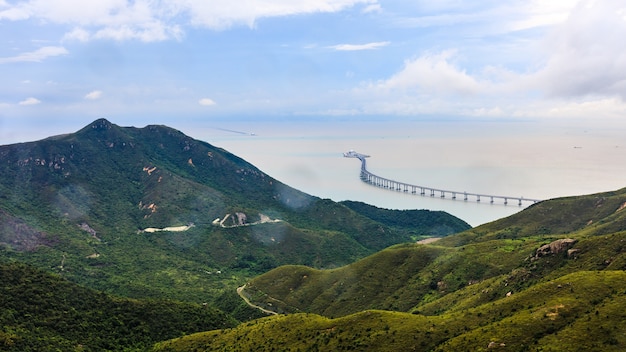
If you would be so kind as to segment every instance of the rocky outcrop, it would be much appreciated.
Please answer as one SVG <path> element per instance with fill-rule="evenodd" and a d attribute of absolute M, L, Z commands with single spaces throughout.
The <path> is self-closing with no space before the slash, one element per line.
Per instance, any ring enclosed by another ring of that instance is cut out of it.
<path fill-rule="evenodd" d="M 560 239 L 547 244 L 542 246 L 537 249 L 535 254 L 535 258 L 539 258 L 544 256 L 553 255 L 566 251 L 572 247 L 577 241 L 576 239 Z"/>

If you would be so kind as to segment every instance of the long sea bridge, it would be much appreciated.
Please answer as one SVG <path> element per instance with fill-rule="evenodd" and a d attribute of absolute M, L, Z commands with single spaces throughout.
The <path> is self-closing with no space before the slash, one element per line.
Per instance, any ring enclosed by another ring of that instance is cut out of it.
<path fill-rule="evenodd" d="M 414 194 L 418 194 L 422 196 L 428 195 L 432 197 L 449 198 L 455 200 L 464 200 L 462 201 L 474 200 L 481 203 L 481 200 L 488 200 L 489 204 L 495 203 L 496 201 L 507 206 L 510 201 L 517 202 L 517 206 L 521 206 L 525 203 L 536 203 L 542 200 L 510 196 L 494 195 L 454 191 L 410 184 L 393 180 L 375 175 L 367 170 L 366 159 L 370 155 L 361 154 L 352 150 L 343 153 L 344 157 L 353 158 L 358 158 L 361 162 L 361 167 L 360 176 L 361 180 L 371 185 L 399 192 Z"/>

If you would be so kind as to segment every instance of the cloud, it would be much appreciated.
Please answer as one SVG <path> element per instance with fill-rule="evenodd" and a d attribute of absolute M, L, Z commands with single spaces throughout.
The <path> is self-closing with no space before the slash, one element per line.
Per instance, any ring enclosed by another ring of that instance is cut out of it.
<path fill-rule="evenodd" d="M 626 7 L 617 2 L 605 1 L 582 1 L 570 14 L 567 20 L 553 31 L 546 41 L 545 46 L 548 57 L 544 66 L 532 77 L 538 89 L 543 90 L 548 96 L 555 97 L 614 96 L 619 96 L 626 101 L 626 47 L 623 43 L 626 36 Z"/>
<path fill-rule="evenodd" d="M 402 11 L 396 14 L 393 23 L 398 26 L 416 28 L 440 27 L 445 28 L 456 28 L 455 32 L 462 36 L 470 36 L 474 38 L 483 36 L 496 35 L 536 29 L 540 30 L 546 27 L 557 25 L 565 21 L 578 0 L 556 0 L 550 1 L 529 0 L 525 1 L 476 2 L 444 1 L 420 2 L 417 16 L 405 15 Z"/>
<path fill-rule="evenodd" d="M 404 66 L 400 71 L 389 78 L 378 82 L 374 86 L 374 88 L 385 90 L 406 90 L 415 91 L 428 94 L 472 94 L 477 93 L 483 89 L 479 81 L 454 65 L 450 62 L 454 55 L 454 51 L 445 51 L 435 54 L 427 54 L 414 59 L 405 61 Z"/>
<path fill-rule="evenodd" d="M 85 29 L 79 28 L 74 28 L 73 30 L 65 34 L 63 38 L 63 41 L 75 41 L 86 42 L 91 39 L 91 34 L 87 31 Z"/>
<path fill-rule="evenodd" d="M 381 12 L 382 10 L 381 6 L 377 3 L 373 3 L 366 6 L 362 11 L 364 13 L 368 13 Z"/>
<path fill-rule="evenodd" d="M 41 101 L 33 97 L 29 97 L 24 100 L 19 102 L 18 104 L 23 106 L 27 106 L 36 105 L 41 103 Z"/>
<path fill-rule="evenodd" d="M 192 24 L 215 29 L 224 29 L 236 25 L 245 25 L 250 27 L 254 27 L 257 20 L 264 18 L 279 17 L 303 14 L 322 13 L 332 13 L 341 11 L 359 4 L 372 5 L 379 3 L 375 0 L 311 0 L 303 1 L 281 0 L 267 0 L 263 1 L 255 0 L 240 1 L 224 0 L 215 0 L 211 2 L 207 2 L 203 0 L 188 0 L 188 11 L 190 14 Z"/>
<path fill-rule="evenodd" d="M 0 58 L 0 64 L 20 62 L 41 62 L 47 58 L 56 56 L 67 55 L 68 51 L 64 47 L 54 46 L 46 46 L 31 52 L 26 52 L 12 57 Z"/>
<path fill-rule="evenodd" d="M 378 49 L 386 46 L 391 43 L 387 41 L 382 42 L 375 42 L 363 44 L 341 44 L 328 47 L 338 51 L 354 51 L 369 50 Z"/>
<path fill-rule="evenodd" d="M 28 12 L 24 9 L 18 6 L 12 7 L 4 1 L 3 0 L 0 4 L 0 20 L 9 20 L 13 21 L 22 20 L 28 19 L 30 16 Z M 4 7 L 8 7 L 8 9 L 1 9 Z"/>
<path fill-rule="evenodd" d="M 100 99 L 103 93 L 103 92 L 99 90 L 96 90 L 86 94 L 84 98 L 88 100 L 95 100 Z"/>
<path fill-rule="evenodd" d="M 213 100 L 209 98 L 203 98 L 199 100 L 198 103 L 203 106 L 211 106 L 216 105 L 216 102 Z"/>
<path fill-rule="evenodd" d="M 566 0 L 554 0 L 549 2 L 538 0 L 520 2 L 520 8 L 515 11 L 518 15 L 513 17 L 508 26 L 512 30 L 523 30 L 546 26 L 555 25 L 562 23 L 566 20 L 578 1 Z"/>
<path fill-rule="evenodd" d="M 253 27 L 259 19 L 304 14 L 338 12 L 361 3 L 372 10 L 378 4 L 377 0 L 312 0 L 302 1 L 280 0 L 244 0 L 240 1 L 222 0 L 215 0 L 208 2 L 204 0 L 162 1 L 99 0 L 86 6 L 81 0 L 29 0 L 10 5 L 4 2 L 4 9 L 0 10 L 0 20 L 9 20 L 13 21 L 35 19 L 45 23 L 51 23 L 72 26 L 72 30 L 64 35 L 64 40 L 74 40 L 85 41 L 94 39 L 137 40 L 148 42 L 182 38 L 184 34 L 183 27 L 188 25 L 220 30 L 226 29 L 233 26 L 242 25 Z"/>

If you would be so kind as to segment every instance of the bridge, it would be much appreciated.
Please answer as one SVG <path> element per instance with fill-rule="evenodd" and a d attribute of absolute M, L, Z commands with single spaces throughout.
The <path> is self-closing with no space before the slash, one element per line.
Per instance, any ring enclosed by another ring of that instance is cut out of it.
<path fill-rule="evenodd" d="M 381 177 L 371 173 L 367 169 L 366 159 L 370 155 L 361 154 L 351 150 L 342 154 L 344 157 L 353 158 L 358 158 L 361 162 L 361 166 L 360 177 L 362 181 L 371 185 L 399 192 L 414 194 L 418 194 L 422 196 L 428 195 L 431 197 L 448 198 L 454 200 L 464 200 L 462 201 L 474 200 L 479 203 L 483 200 L 488 200 L 489 204 L 494 204 L 496 201 L 507 206 L 510 201 L 517 202 L 517 206 L 521 206 L 525 203 L 536 203 L 542 200 L 510 196 L 494 195 L 474 193 L 453 191 L 409 184 Z"/>

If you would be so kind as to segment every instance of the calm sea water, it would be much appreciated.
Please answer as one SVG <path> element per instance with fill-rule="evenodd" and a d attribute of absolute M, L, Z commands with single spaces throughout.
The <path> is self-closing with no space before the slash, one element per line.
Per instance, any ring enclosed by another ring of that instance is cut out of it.
<path fill-rule="evenodd" d="M 420 209 L 443 210 L 461 218 L 474 226 L 510 215 L 524 209 L 512 201 L 509 205 L 482 203 L 408 194 L 378 188 L 359 181 L 360 163 L 358 159 L 344 158 L 342 153 L 351 149 L 370 156 L 367 168 L 374 174 L 406 183 L 455 191 L 542 199 L 615 190 L 626 186 L 626 123 L 619 121 L 465 121 L 461 120 L 435 121 L 398 121 L 357 122 L 343 121 L 303 122 L 249 122 L 195 126 L 183 132 L 229 151 L 250 162 L 271 176 L 295 188 L 316 196 L 336 200 L 355 200 L 390 209 Z"/>

